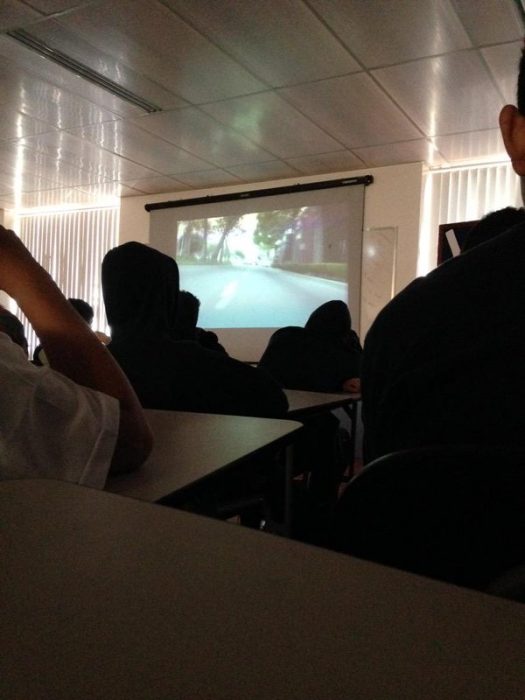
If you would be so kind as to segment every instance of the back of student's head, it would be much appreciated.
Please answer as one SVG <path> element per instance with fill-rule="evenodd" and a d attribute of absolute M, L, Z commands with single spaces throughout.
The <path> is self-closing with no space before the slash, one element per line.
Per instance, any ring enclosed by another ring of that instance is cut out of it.
<path fill-rule="evenodd" d="M 94 317 L 94 311 L 92 306 L 88 303 L 82 299 L 76 298 L 69 298 L 68 301 L 75 309 L 86 322 L 90 326 L 92 322 Z"/>
<path fill-rule="evenodd" d="M 19 319 L 6 309 L 0 305 L 0 332 L 2 332 L 9 336 L 13 342 L 22 347 L 26 354 L 28 353 L 28 345 L 23 326 Z"/>
<path fill-rule="evenodd" d="M 190 339 L 194 337 L 199 315 L 200 300 L 189 291 L 183 290 L 179 292 L 175 325 L 178 336 L 184 339 Z"/>
<path fill-rule="evenodd" d="M 468 233 L 462 248 L 462 253 L 490 240 L 511 228 L 519 224 L 525 224 L 525 208 L 518 209 L 510 206 L 488 214 L 479 221 Z"/>
<path fill-rule="evenodd" d="M 179 289 L 178 267 L 174 259 L 146 245 L 136 242 L 130 242 L 114 248 L 107 253 L 102 262 L 102 287 L 108 322 L 112 330 L 112 337 L 128 335 L 170 335 L 174 327 Z"/>
<path fill-rule="evenodd" d="M 351 330 L 351 319 L 350 312 L 346 303 L 340 300 L 333 300 L 323 304 L 313 311 L 305 325 L 306 329 L 311 332 L 328 337 L 344 338 Z"/>

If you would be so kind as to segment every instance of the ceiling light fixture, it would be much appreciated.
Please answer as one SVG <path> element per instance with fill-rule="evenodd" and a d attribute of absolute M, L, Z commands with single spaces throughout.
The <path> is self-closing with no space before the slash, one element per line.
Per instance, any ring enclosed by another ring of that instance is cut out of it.
<path fill-rule="evenodd" d="M 161 108 L 135 94 L 58 50 L 48 46 L 37 38 L 23 30 L 13 30 L 5 33 L 10 37 L 45 58 L 59 65 L 80 77 L 105 90 L 113 95 L 150 113 L 161 111 Z"/>

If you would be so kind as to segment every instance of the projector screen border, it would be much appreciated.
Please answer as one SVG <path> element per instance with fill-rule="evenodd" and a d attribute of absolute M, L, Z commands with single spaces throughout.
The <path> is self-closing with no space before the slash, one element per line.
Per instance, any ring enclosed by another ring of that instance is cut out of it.
<path fill-rule="evenodd" d="M 189 206 L 257 197 L 271 196 L 320 189 L 327 189 L 335 187 L 342 187 L 354 185 L 362 185 L 367 186 L 373 183 L 374 179 L 372 175 L 365 175 L 365 176 L 341 178 L 341 179 L 330 180 L 276 187 L 251 190 L 242 192 L 181 199 L 155 203 L 147 203 L 144 207 L 147 212 L 178 207 Z"/>

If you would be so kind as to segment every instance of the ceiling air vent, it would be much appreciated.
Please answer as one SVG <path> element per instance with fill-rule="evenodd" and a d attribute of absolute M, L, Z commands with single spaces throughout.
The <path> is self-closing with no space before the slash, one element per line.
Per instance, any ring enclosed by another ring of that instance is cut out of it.
<path fill-rule="evenodd" d="M 135 94 L 58 50 L 47 45 L 27 32 L 19 30 L 5 32 L 10 37 L 47 59 L 57 64 L 117 97 L 150 113 L 161 111 L 161 108 Z"/>

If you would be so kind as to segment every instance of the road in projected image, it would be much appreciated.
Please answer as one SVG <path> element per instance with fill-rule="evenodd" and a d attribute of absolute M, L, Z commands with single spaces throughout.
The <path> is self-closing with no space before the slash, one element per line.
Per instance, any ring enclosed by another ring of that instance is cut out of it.
<path fill-rule="evenodd" d="M 209 265 L 180 265 L 180 287 L 194 293 L 201 301 L 199 325 L 205 328 L 280 327 L 290 325 L 304 325 L 313 310 L 327 301 L 334 299 L 347 301 L 347 283 L 339 282 L 269 267 L 250 265 Z"/>

